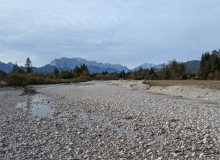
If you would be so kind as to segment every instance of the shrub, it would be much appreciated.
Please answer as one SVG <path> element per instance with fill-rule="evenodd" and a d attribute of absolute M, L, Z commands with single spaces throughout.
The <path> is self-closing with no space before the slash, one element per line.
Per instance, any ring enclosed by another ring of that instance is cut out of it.
<path fill-rule="evenodd" d="M 184 74 L 181 78 L 182 80 L 186 80 L 187 78 L 188 77 Z"/>
<path fill-rule="evenodd" d="M 13 73 L 9 73 L 11 74 L 7 75 L 6 80 L 7 84 L 13 86 L 24 86 L 28 84 L 29 82 L 28 76 L 23 74 Z"/>
<path fill-rule="evenodd" d="M 29 84 L 37 84 L 35 85 L 40 84 L 44 84 L 45 82 L 44 78 L 38 77 L 33 77 L 29 78 Z"/>
<path fill-rule="evenodd" d="M 77 77 L 73 79 L 73 82 L 86 82 L 91 80 L 91 77 L 89 76 L 82 75 L 79 77 Z"/>
<path fill-rule="evenodd" d="M 58 82 L 58 81 L 47 77 L 47 78 L 44 79 L 44 84 L 57 84 Z"/>
<path fill-rule="evenodd" d="M 0 80 L 4 80 L 6 78 L 7 74 L 4 72 L 0 70 Z"/>

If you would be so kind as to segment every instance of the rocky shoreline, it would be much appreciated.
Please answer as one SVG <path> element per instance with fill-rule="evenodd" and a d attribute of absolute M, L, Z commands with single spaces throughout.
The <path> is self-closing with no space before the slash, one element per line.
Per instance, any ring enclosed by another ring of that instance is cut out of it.
<path fill-rule="evenodd" d="M 146 90 L 147 86 L 143 85 L 139 82 L 115 81 L 104 82 L 100 81 L 91 81 L 93 82 L 63 85 L 34 86 L 40 94 L 37 94 L 39 101 L 33 101 L 35 95 L 22 95 L 24 91 L 21 89 L 0 89 L 0 159 L 220 159 L 220 105 L 210 98 L 206 101 L 198 99 L 192 99 L 193 95 L 186 97 L 175 94 L 160 94 L 154 90 Z M 42 116 L 32 113 L 35 105 L 40 109 L 42 105 L 51 109 L 51 116 Z M 24 108 L 18 106 L 19 102 L 28 102 Z"/>

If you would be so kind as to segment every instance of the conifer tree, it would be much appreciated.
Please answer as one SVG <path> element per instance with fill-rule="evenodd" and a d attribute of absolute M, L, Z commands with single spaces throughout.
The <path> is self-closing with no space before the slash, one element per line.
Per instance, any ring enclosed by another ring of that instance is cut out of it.
<path fill-rule="evenodd" d="M 60 73 L 58 69 L 57 70 L 56 66 L 53 72 L 53 73 L 56 77 L 57 79 L 58 77 L 59 72 Z"/>
<path fill-rule="evenodd" d="M 31 73 L 32 71 L 31 67 L 32 67 L 31 63 L 32 63 L 30 59 L 29 60 L 29 56 L 26 61 L 26 64 L 25 65 L 27 69 L 27 73 Z"/>
<path fill-rule="evenodd" d="M 17 66 L 17 62 L 16 62 L 13 67 L 12 72 L 13 73 L 18 73 L 19 69 L 18 64 Z"/>

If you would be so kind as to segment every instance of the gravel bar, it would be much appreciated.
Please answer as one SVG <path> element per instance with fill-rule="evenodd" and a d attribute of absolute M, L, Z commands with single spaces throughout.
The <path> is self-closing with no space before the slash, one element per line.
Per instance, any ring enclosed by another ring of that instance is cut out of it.
<path fill-rule="evenodd" d="M 68 160 L 85 159 L 91 160 L 114 159 L 119 159 L 123 160 L 132 159 L 220 159 L 220 108 L 219 103 L 211 103 L 208 101 L 154 93 L 148 91 L 142 87 L 140 89 L 134 88 L 134 83 L 128 87 L 122 87 L 120 84 L 125 82 L 116 83 L 111 81 L 90 81 L 92 82 L 62 85 L 30 86 L 36 88 L 38 93 L 33 92 L 33 94 L 26 92 L 21 88 L 0 88 L 0 159 L 4 159 L 8 160 L 15 159 L 58 159 Z"/>

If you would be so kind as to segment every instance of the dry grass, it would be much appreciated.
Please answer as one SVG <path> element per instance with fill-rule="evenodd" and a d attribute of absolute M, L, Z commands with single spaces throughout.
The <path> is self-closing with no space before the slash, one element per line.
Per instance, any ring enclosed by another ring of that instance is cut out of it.
<path fill-rule="evenodd" d="M 151 86 L 159 86 L 164 87 L 177 85 L 182 86 L 196 86 L 202 88 L 206 88 L 219 90 L 220 88 L 220 81 L 202 80 L 148 80 L 143 82 L 145 84 L 147 84 Z"/>

